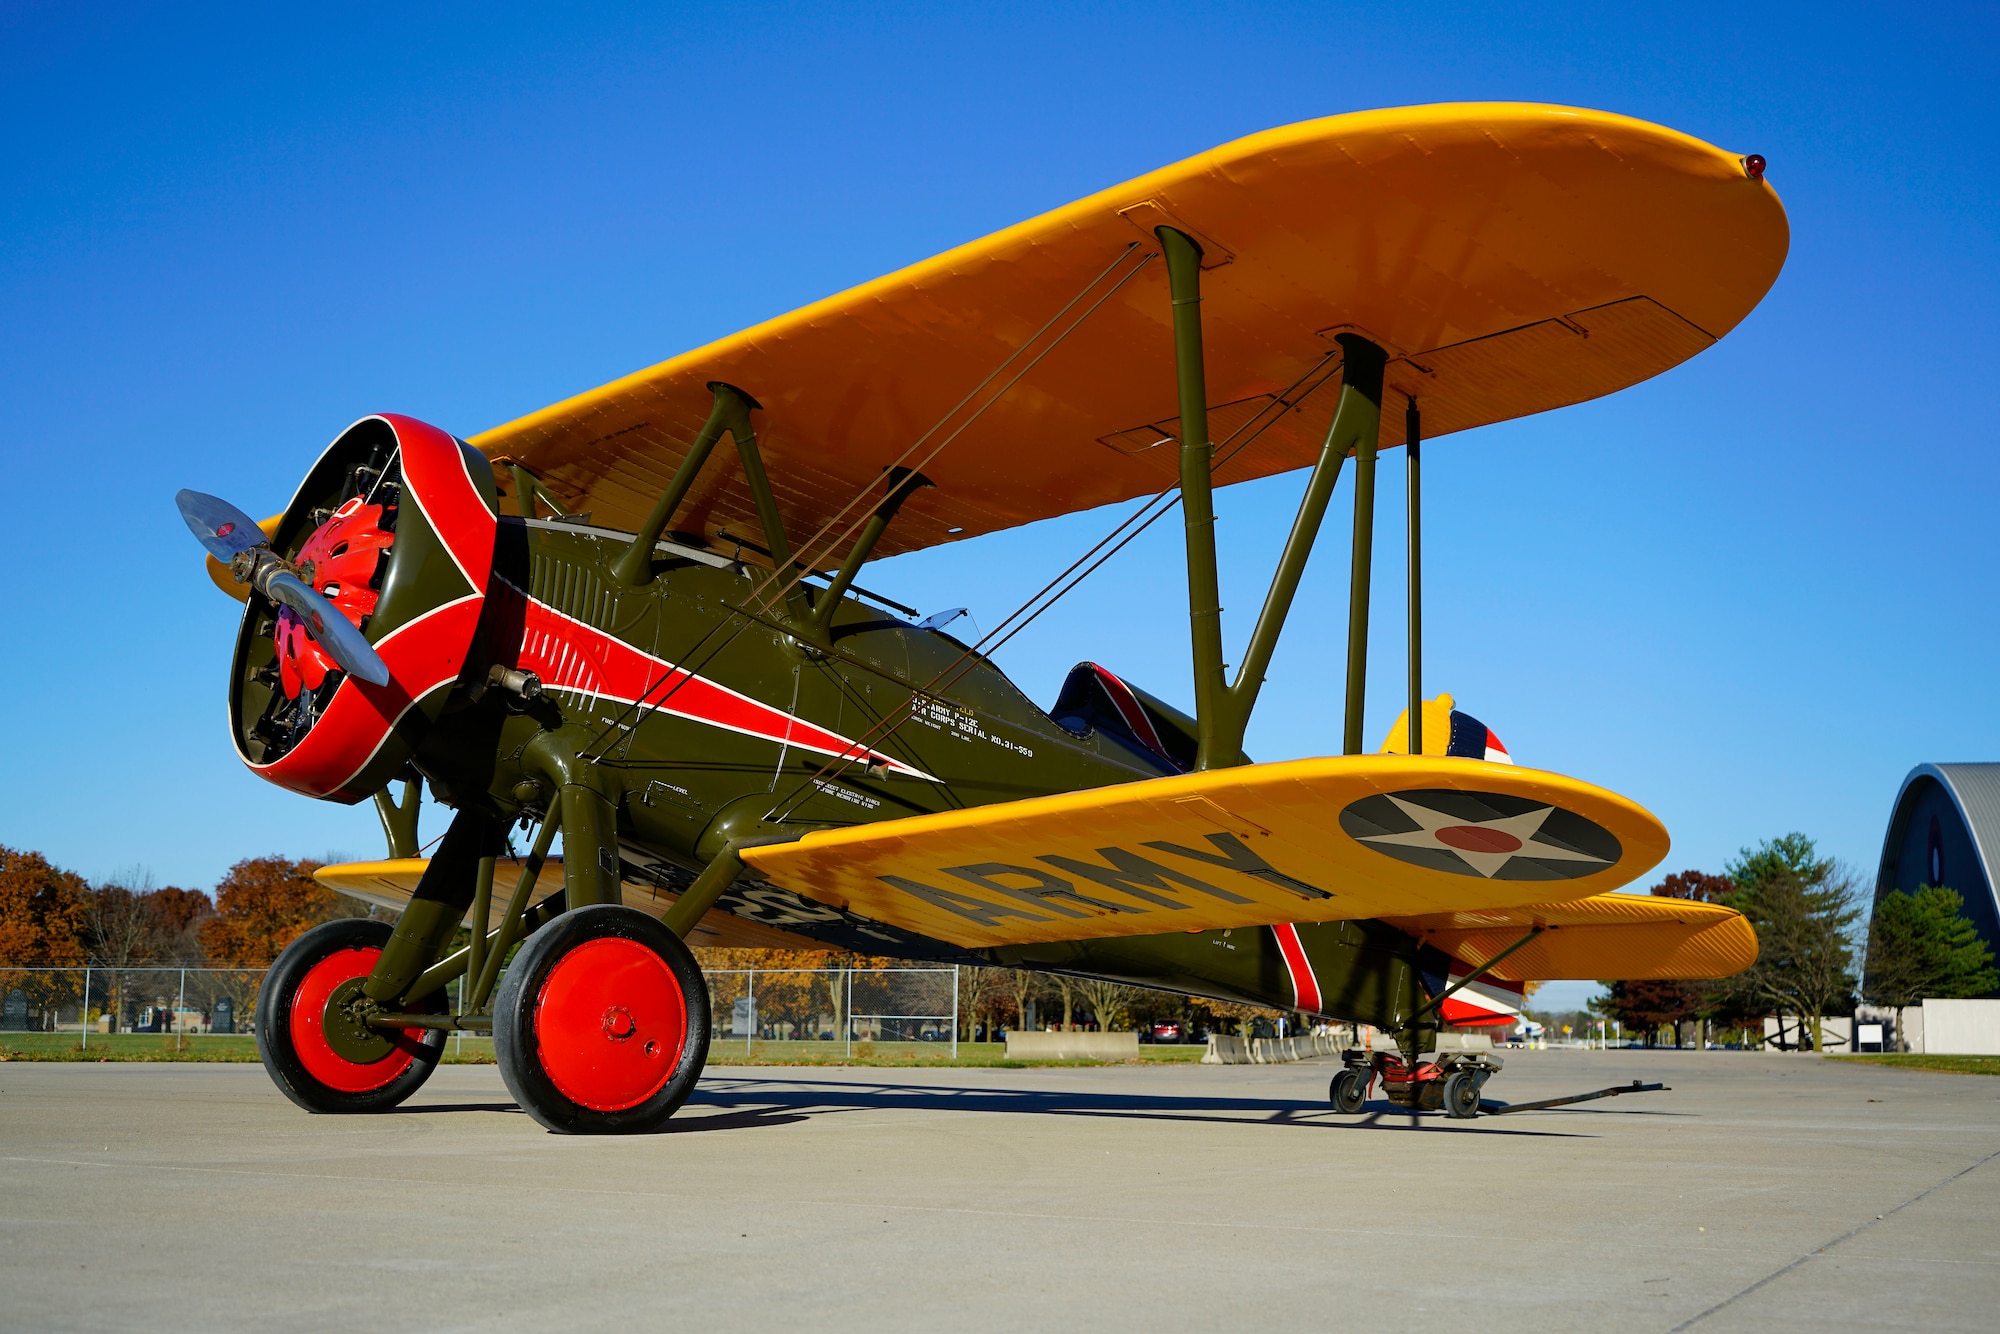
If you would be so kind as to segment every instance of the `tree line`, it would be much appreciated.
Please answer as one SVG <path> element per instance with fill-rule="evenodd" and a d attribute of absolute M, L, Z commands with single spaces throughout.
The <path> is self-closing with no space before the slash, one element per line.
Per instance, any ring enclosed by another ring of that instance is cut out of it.
<path fill-rule="evenodd" d="M 956 1026 L 960 1041 L 996 1041 L 1002 1032 L 1030 1026 L 1063 1030 L 1144 1031 L 1164 1022 L 1178 1025 L 1184 1037 L 1200 1031 L 1227 1032 L 1277 1020 L 1284 1011 L 1198 998 L 1096 978 L 1077 978 L 1022 969 L 967 966 L 958 970 L 956 1007 L 949 972 L 894 974 L 909 965 L 899 960 L 818 951 L 697 947 L 693 952 L 708 976 L 715 1023 L 726 1032 L 738 999 L 751 999 L 749 971 L 754 969 L 754 1008 L 758 1032 L 779 1039 L 813 1040 L 825 1034 L 838 1038 L 846 1029 L 850 985 L 855 1014 L 892 1013 L 945 1017 Z M 867 977 L 873 970 L 893 970 L 888 980 Z M 886 987 L 894 985 L 894 1000 L 881 999 Z"/>
<path fill-rule="evenodd" d="M 22 990 L 31 1005 L 44 1010 L 82 1001 L 80 975 L 43 969 L 104 969 L 109 1009 L 124 1022 L 128 1005 L 150 1003 L 166 995 L 161 986 L 147 987 L 143 968 L 217 968 L 252 970 L 266 968 L 291 941 L 315 924 L 338 917 L 368 915 L 368 907 L 325 888 L 312 877 L 320 862 L 272 856 L 239 860 L 211 891 L 157 885 L 139 869 L 95 883 L 51 863 L 44 855 L 0 845 L 0 995 Z"/>
<path fill-rule="evenodd" d="M 322 887 L 312 875 L 324 862 L 274 856 L 238 861 L 211 891 L 157 885 L 139 869 L 96 882 L 53 864 L 41 853 L 0 846 L 0 996 L 19 989 L 38 1010 L 78 1004 L 85 966 L 103 971 L 92 992 L 123 1024 L 135 1007 L 168 999 L 173 988 L 140 970 L 152 968 L 264 969 L 303 931 L 332 918 L 369 915 L 366 905 Z M 963 970 L 955 1022 L 965 1040 L 1019 1026 L 1031 1015 L 1038 1027 L 1126 1029 L 1173 1021 L 1187 1034 L 1200 1029 L 1227 1031 L 1277 1019 L 1281 1011 L 1202 1000 L 1096 979 L 1077 979 L 1004 968 L 968 968 Z M 830 970 L 894 968 L 900 962 L 833 951 L 696 949 L 702 967 L 715 973 L 712 989 L 717 1022 L 727 1028 L 732 1005 L 747 989 L 739 970 L 758 969 L 756 1004 L 760 1024 L 806 1035 L 832 1014 L 836 1031 L 844 1025 L 846 997 Z M 256 989 L 254 975 L 214 989 L 245 1007 Z M 921 1005 L 937 1015 L 952 1010 L 948 984 L 944 994 Z"/>
<path fill-rule="evenodd" d="M 1868 890 L 1851 870 L 1820 854 L 1813 840 L 1796 831 L 1741 851 L 1720 876 L 1692 870 L 1668 876 L 1650 890 L 1654 895 L 1723 904 L 1745 914 L 1758 935 L 1759 959 L 1743 973 L 1717 981 L 1610 981 L 1597 1010 L 1643 1036 L 1648 1045 L 1669 1028 L 1678 1047 L 1684 1025 L 1693 1024 L 1696 1046 L 1704 1046 L 1708 1031 L 1740 1030 L 1749 1041 L 1761 1041 L 1764 1017 L 1777 1016 L 1780 1044 L 1824 1049 L 1823 1017 L 1853 1011 L 1860 1000 L 1896 1010 L 1899 1041 L 1904 1007 L 1927 999 L 1977 997 L 2000 988 L 1992 953 L 1963 912 L 1963 897 L 1950 887 L 1922 886 L 1913 894 L 1892 890 L 1867 911 Z"/>

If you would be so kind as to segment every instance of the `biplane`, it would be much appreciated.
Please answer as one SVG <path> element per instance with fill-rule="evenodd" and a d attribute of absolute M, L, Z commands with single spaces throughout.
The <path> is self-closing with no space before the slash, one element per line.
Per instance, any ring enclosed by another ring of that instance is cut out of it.
<path fill-rule="evenodd" d="M 541 1125 L 573 1133 L 646 1131 L 687 1099 L 709 1051 L 711 1002 L 688 943 L 829 949 L 1090 975 L 1375 1026 L 1397 1050 L 1350 1054 L 1329 1091 L 1336 1109 L 1358 1111 L 1378 1078 L 1393 1103 L 1476 1116 L 1492 1058 L 1437 1050 L 1439 1028 L 1500 1012 L 1526 979 L 1724 977 L 1755 960 L 1755 934 L 1727 908 L 1613 892 L 1661 862 L 1669 837 L 1652 813 L 1601 786 L 1519 764 L 1487 726 L 1422 688 L 1420 457 L 1423 440 L 1593 399 L 1671 369 L 1729 333 L 1774 283 L 1788 248 L 1787 220 L 1760 159 L 1617 114 L 1542 105 L 1468 103 L 1333 116 L 1240 139 L 466 439 L 405 415 L 371 414 L 338 434 L 280 515 L 260 524 L 211 496 L 180 495 L 217 584 L 246 603 L 229 676 L 230 735 L 252 773 L 306 797 L 379 807 L 390 857 L 321 871 L 328 885 L 401 911 L 394 923 L 344 919 L 309 930 L 270 969 L 257 1008 L 258 1049 L 280 1089 L 316 1113 L 388 1109 L 424 1083 L 452 1030 L 490 1031 L 508 1089 Z M 1051 588 L 1058 595 L 1142 524 L 1178 508 L 1184 526 L 1194 709 L 1184 714 L 1121 673 L 1086 660 L 1046 710 L 1028 700 L 946 614 L 926 619 L 856 584 L 866 562 L 1124 501 L 1128 517 Z M 1344 708 L 1343 754 L 1251 763 L 1244 733 L 1335 487 L 1351 458 L 1354 517 L 1347 659 L 1322 685 Z M 1363 731 L 1378 460 L 1400 446 L 1407 466 L 1409 702 L 1382 752 L 1365 753 Z M 1233 672 L 1218 607 L 1215 487 L 1296 470 L 1305 478 L 1296 518 Z M 422 785 L 454 813 L 429 857 L 418 855 Z"/>

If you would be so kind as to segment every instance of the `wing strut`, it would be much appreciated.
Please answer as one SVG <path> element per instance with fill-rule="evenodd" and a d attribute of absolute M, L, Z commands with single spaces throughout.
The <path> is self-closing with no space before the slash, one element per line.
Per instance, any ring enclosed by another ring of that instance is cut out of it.
<path fill-rule="evenodd" d="M 1408 708 L 1408 754 L 1423 755 L 1421 723 L 1423 695 L 1422 680 L 1421 542 L 1420 535 L 1420 470 L 1421 414 L 1416 396 L 1408 396 L 1405 417 L 1406 452 L 1407 544 L 1408 670 L 1409 703 Z"/>
<path fill-rule="evenodd" d="M 1355 563 L 1356 611 L 1351 614 L 1348 689 L 1347 752 L 1358 753 L 1366 652 L 1367 588 L 1372 537 L 1374 463 L 1387 354 L 1373 342 L 1353 332 L 1336 335 L 1344 355 L 1341 395 L 1234 682 L 1228 682 L 1223 658 L 1212 489 L 1214 446 L 1210 440 L 1200 308 L 1200 245 L 1170 226 L 1157 229 L 1169 271 L 1181 421 L 1180 475 L 1186 542 L 1198 736 L 1197 770 L 1241 765 L 1244 733 L 1347 453 L 1357 455 Z"/>
<path fill-rule="evenodd" d="M 722 433 L 727 430 L 737 445 L 748 475 L 754 471 L 752 484 L 775 563 L 782 572 L 786 560 L 777 554 L 786 547 L 782 530 L 774 533 L 770 521 L 775 505 L 767 515 L 765 501 L 768 492 L 749 414 L 762 406 L 748 394 L 720 381 L 709 384 L 713 399 L 710 415 L 688 450 L 670 482 L 632 542 L 612 566 L 612 573 L 624 583 L 636 586 L 648 583 L 653 576 L 651 565 L 653 551 L 676 510 L 684 500 Z"/>

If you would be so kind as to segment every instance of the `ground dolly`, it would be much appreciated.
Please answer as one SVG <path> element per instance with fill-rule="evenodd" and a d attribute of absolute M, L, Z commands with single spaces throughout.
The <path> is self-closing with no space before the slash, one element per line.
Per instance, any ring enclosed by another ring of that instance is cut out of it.
<path fill-rule="evenodd" d="M 508 1089 L 543 1127 L 572 1134 L 648 1131 L 675 1114 L 701 1073 L 713 1025 L 693 945 L 822 950 L 1108 979 L 1380 1028 L 1398 1048 L 1341 1070 L 1334 1105 L 1357 1110 L 1377 1080 L 1395 1105 L 1475 1117 L 1498 1058 L 1435 1052 L 1443 1028 L 1511 1023 L 1528 979 L 1726 977 L 1755 959 L 1755 934 L 1730 908 L 1617 893 L 1666 855 L 1666 828 L 1639 803 L 1577 778 L 1518 765 L 1493 731 L 1422 682 L 1420 447 L 1427 440 L 1609 394 L 1692 358 L 1745 318 L 1778 276 L 1789 230 L 1762 160 L 1608 112 L 1500 103 L 1362 112 L 1271 130 L 1153 173 L 466 440 L 406 415 L 368 415 L 337 435 L 280 514 L 260 522 L 215 497 L 184 490 L 178 503 L 219 587 L 245 603 L 228 682 L 231 742 L 252 773 L 311 799 L 377 805 L 390 855 L 319 872 L 323 883 L 399 914 L 393 926 L 336 922 L 300 936 L 266 977 L 256 1017 L 260 1053 L 285 1095 L 316 1113 L 380 1112 L 422 1085 L 452 1030 L 490 1032 Z M 1096 662 L 1080 662 L 1046 711 L 1026 699 L 987 654 L 1174 507 L 1184 527 L 1194 709 L 1190 716 Z M 1136 508 L 978 644 L 855 583 L 868 561 L 1129 500 Z M 1352 459 L 1354 513 L 1341 755 L 1253 764 L 1243 741 L 1336 488 Z M 1379 453 L 1407 447 L 1409 700 L 1379 752 L 1363 744 Z M 1224 653 L 1215 488 L 1292 470 L 1305 476 L 1298 510 L 1233 670 Z M 416 829 L 422 788 L 454 814 L 429 857 Z"/>

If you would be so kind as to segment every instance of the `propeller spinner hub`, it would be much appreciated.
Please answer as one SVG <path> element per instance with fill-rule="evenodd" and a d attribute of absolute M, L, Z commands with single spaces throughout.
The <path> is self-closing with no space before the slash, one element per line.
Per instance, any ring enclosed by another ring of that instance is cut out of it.
<path fill-rule="evenodd" d="M 384 507 L 357 496 L 346 501 L 310 535 L 300 549 L 295 562 L 312 587 L 358 628 L 363 628 L 377 606 L 379 577 L 395 534 L 383 528 Z M 289 607 L 281 607 L 274 632 L 282 690 L 288 699 L 297 699 L 301 690 L 318 690 L 337 664 L 321 645 L 322 635 Z"/>

